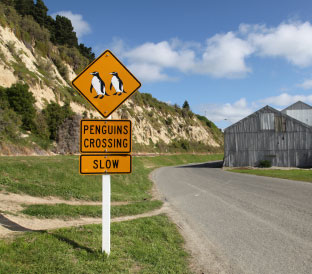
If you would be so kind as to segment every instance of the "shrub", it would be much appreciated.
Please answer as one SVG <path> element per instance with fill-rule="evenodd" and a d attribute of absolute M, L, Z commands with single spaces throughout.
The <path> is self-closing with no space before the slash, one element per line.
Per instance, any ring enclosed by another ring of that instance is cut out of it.
<path fill-rule="evenodd" d="M 0 108 L 4 109 L 9 107 L 9 104 L 7 96 L 6 88 L 0 87 Z"/>
<path fill-rule="evenodd" d="M 50 39 L 50 34 L 48 30 L 42 27 L 36 22 L 34 20 L 32 16 L 24 16 L 22 19 L 21 26 L 24 31 L 29 34 L 31 38 L 32 38 L 36 41 L 41 41 L 47 43 Z"/>
<path fill-rule="evenodd" d="M 68 81 L 68 70 L 66 66 L 64 64 L 61 59 L 58 55 L 53 55 L 51 59 L 52 59 L 53 62 L 57 68 L 61 76 L 67 81 Z"/>
<path fill-rule="evenodd" d="M 172 126 L 173 119 L 172 121 L 172 117 L 168 117 L 166 120 L 166 125 L 170 126 L 171 124 Z"/>
<path fill-rule="evenodd" d="M 47 140 L 49 139 L 50 135 L 49 127 L 45 118 L 44 114 L 41 112 L 37 112 L 36 115 L 34 123 L 34 133 L 42 139 Z"/>
<path fill-rule="evenodd" d="M 19 115 L 18 115 L 11 109 L 1 109 L 0 107 L 0 133 L 1 139 L 7 139 L 14 140 L 18 139 L 20 126 L 21 126 L 22 122 Z"/>
<path fill-rule="evenodd" d="M 70 107 L 69 103 L 65 103 L 64 106 L 60 106 L 60 105 L 54 102 L 51 102 L 43 111 L 43 116 L 44 114 L 49 129 L 50 135 L 50 139 L 52 140 L 56 140 L 57 135 L 57 131 L 59 127 L 65 120 L 65 119 L 73 116 L 73 112 Z"/>
<path fill-rule="evenodd" d="M 89 60 L 81 54 L 77 48 L 73 47 L 59 46 L 59 50 L 61 59 L 68 63 L 68 64 L 72 66 L 75 72 L 78 73 L 89 64 Z"/>
<path fill-rule="evenodd" d="M 272 166 L 272 164 L 270 160 L 261 160 L 259 163 L 259 167 L 262 168 L 268 168 Z"/>
<path fill-rule="evenodd" d="M 187 151 L 190 149 L 190 142 L 188 140 L 182 139 L 175 139 L 177 138 L 173 139 L 169 145 L 169 147 L 172 151 L 172 149 L 175 151 L 180 151 L 181 149 Z"/>
<path fill-rule="evenodd" d="M 12 85 L 9 89 L 8 87 L 6 90 L 7 96 L 10 108 L 11 108 L 22 117 L 22 127 L 27 130 L 31 130 L 34 124 L 33 120 L 35 116 L 36 112 L 34 105 L 36 101 L 33 95 L 29 90 L 29 89 L 28 85 L 24 84 L 18 84 L 20 83 Z"/>
<path fill-rule="evenodd" d="M 2 19 L 2 24 L 5 20 L 6 24 L 6 25 L 10 26 L 12 29 L 20 24 L 21 17 L 12 6 L 4 4 L 1 3 L 0 8 L 0 12 Z M 5 17 L 2 17 L 3 16 Z"/>

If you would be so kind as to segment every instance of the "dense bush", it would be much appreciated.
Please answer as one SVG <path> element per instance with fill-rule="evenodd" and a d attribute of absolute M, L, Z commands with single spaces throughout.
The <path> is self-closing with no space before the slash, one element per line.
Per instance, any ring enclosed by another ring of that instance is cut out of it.
<path fill-rule="evenodd" d="M 270 160 L 261 160 L 259 163 L 259 167 L 262 168 L 268 168 L 272 166 L 272 164 Z"/>
<path fill-rule="evenodd" d="M 74 113 L 73 112 L 68 103 L 66 103 L 62 106 L 54 102 L 51 102 L 51 103 L 47 105 L 45 109 L 43 110 L 43 114 L 47 123 L 50 135 L 50 139 L 52 140 L 56 140 L 57 135 L 57 131 L 60 125 L 64 122 L 66 118 L 72 117 Z"/>
<path fill-rule="evenodd" d="M 36 22 L 35 22 L 31 16 L 23 16 L 21 22 L 21 26 L 25 33 L 27 33 L 30 37 L 36 41 L 47 42 L 50 40 L 50 34 L 48 30 L 42 27 Z"/>
<path fill-rule="evenodd" d="M 178 149 L 178 150 L 182 148 L 183 150 L 188 151 L 190 148 L 190 142 L 188 140 L 182 139 L 173 139 L 169 145 L 169 147 L 174 149 Z"/>
<path fill-rule="evenodd" d="M 0 87 L 0 108 L 3 109 L 8 108 L 9 106 L 9 104 L 7 96 L 6 88 Z"/>
<path fill-rule="evenodd" d="M 70 107 L 69 103 L 66 103 L 62 106 L 53 102 L 48 104 L 42 112 L 36 110 L 34 106 L 35 100 L 27 85 L 18 83 L 13 85 L 9 88 L 0 87 L 0 141 L 6 140 L 15 141 L 23 141 L 20 137 L 21 133 L 25 130 L 29 131 L 30 141 L 35 140 L 37 144 L 46 149 L 50 145 L 51 141 L 49 140 L 56 140 L 58 128 L 61 126 L 66 119 L 72 117 L 74 113 Z M 27 145 L 27 141 L 25 139 L 23 145 Z"/>
<path fill-rule="evenodd" d="M 0 108 L 0 140 L 2 141 L 5 139 L 11 140 L 15 140 L 19 138 L 19 129 L 22 124 L 22 122 L 19 115 L 11 109 L 6 108 L 4 109 Z"/>
<path fill-rule="evenodd" d="M 39 137 L 44 140 L 49 140 L 50 136 L 50 132 L 49 127 L 45 118 L 44 114 L 41 112 L 37 112 L 36 115 L 34 122 L 35 127 L 34 128 L 33 132 Z"/>
<path fill-rule="evenodd" d="M 36 112 L 34 105 L 36 101 L 33 95 L 29 90 L 29 89 L 28 85 L 24 84 L 18 84 L 20 83 L 12 85 L 9 89 L 8 87 L 6 90 L 6 94 L 9 105 L 15 112 L 21 116 L 22 122 L 22 127 L 27 130 L 31 130 L 33 128 L 34 124 L 34 119 Z"/>

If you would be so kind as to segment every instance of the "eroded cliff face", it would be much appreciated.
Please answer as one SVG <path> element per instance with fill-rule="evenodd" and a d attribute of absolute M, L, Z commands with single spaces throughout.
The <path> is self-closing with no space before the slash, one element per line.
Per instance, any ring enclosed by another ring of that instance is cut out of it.
<path fill-rule="evenodd" d="M 0 26 L 0 86 L 9 87 L 13 84 L 19 81 L 26 82 L 29 86 L 31 91 L 36 99 L 36 107 L 40 110 L 44 107 L 46 103 L 52 102 L 56 102 L 61 105 L 65 104 L 63 100 L 60 96 L 59 90 L 66 88 L 70 88 L 70 85 L 59 72 L 54 63 L 47 56 L 42 56 L 29 44 L 26 45 L 16 37 L 14 33 L 10 28 Z M 75 102 L 70 102 L 70 105 L 74 112 L 79 113 L 86 111 L 95 117 L 99 117 L 98 113 L 94 110 L 87 109 L 86 107 Z M 67 69 L 67 75 L 68 79 L 72 79 L 77 76 L 69 64 L 64 63 Z"/>
<path fill-rule="evenodd" d="M 13 84 L 19 81 L 27 83 L 36 100 L 36 108 L 39 110 L 43 109 L 48 102 L 56 102 L 63 106 L 64 99 L 60 90 L 71 88 L 69 81 L 75 78 L 76 74 L 70 65 L 64 63 L 67 69 L 67 77 L 62 76 L 55 64 L 46 56 L 41 56 L 34 48 L 31 44 L 25 44 L 16 37 L 14 33 L 10 28 L 0 26 L 0 86 L 9 87 Z M 161 143 L 168 144 L 175 139 L 183 139 L 204 144 L 216 148 L 222 146 L 222 140 L 214 135 L 210 128 L 206 126 L 194 115 L 191 117 L 183 117 L 177 112 L 164 111 L 152 105 L 136 104 L 131 97 L 112 116 L 113 119 L 131 119 L 133 126 L 133 138 L 136 143 L 147 145 Z M 102 119 L 97 111 L 90 107 L 88 103 L 83 104 L 73 100 L 70 105 L 74 112 L 81 116 L 86 115 L 93 118 Z M 72 96 L 80 96 L 78 92 Z"/>
<path fill-rule="evenodd" d="M 220 143 L 216 140 L 208 128 L 204 126 L 195 116 L 191 118 L 186 119 L 174 113 L 166 113 L 166 111 L 161 111 L 152 106 L 138 106 L 133 103 L 131 99 L 126 102 L 124 107 L 112 115 L 112 119 L 121 119 L 125 116 L 132 121 L 134 136 L 136 142 L 147 145 L 151 142 L 154 144 L 161 142 L 168 144 L 174 139 L 183 139 L 191 141 L 198 142 L 214 147 L 220 147 Z"/>

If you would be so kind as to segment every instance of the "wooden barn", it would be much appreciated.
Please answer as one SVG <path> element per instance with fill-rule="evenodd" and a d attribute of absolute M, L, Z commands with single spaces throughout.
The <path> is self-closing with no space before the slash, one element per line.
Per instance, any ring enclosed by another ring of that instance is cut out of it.
<path fill-rule="evenodd" d="M 311 120 L 304 115 L 309 111 L 308 105 L 304 105 L 299 102 L 282 111 L 279 111 L 269 106 L 266 106 L 245 118 L 225 129 L 224 134 L 224 148 L 225 152 L 224 159 L 224 167 L 258 166 L 261 160 L 269 160 L 273 166 L 284 167 L 312 167 L 312 126 L 299 120 L 300 117 L 307 122 Z M 300 108 L 302 108 L 307 112 L 304 114 L 300 113 Z M 289 115 L 285 114 L 290 110 L 294 110 Z"/>
<path fill-rule="evenodd" d="M 309 105 L 300 101 L 299 101 L 281 111 L 283 112 L 282 113 L 286 114 L 310 126 L 312 126 L 312 107 Z"/>

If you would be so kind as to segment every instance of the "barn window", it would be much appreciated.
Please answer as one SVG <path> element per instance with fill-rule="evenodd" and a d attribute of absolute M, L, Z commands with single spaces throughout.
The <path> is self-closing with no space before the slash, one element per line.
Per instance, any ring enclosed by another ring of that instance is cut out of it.
<path fill-rule="evenodd" d="M 263 130 L 274 130 L 274 113 L 261 113 L 260 116 L 260 129 Z"/>
<path fill-rule="evenodd" d="M 285 117 L 279 116 L 275 116 L 275 131 L 278 132 L 286 132 L 286 121 Z"/>

